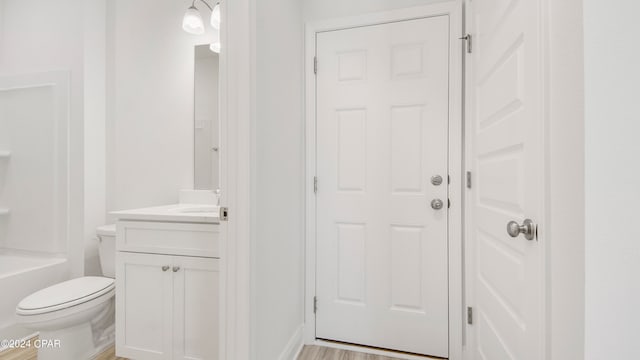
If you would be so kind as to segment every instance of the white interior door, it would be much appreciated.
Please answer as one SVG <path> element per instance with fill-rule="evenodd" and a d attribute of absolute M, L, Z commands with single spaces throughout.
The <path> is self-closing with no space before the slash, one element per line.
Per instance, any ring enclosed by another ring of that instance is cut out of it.
<path fill-rule="evenodd" d="M 447 244 L 449 64 L 449 16 L 433 17 L 318 33 L 317 38 L 317 171 L 318 181 L 317 204 L 317 299 L 316 332 L 317 338 L 444 357 L 448 357 L 448 277 Z M 442 209 L 433 209 L 431 203 L 435 198 L 442 201 Z M 432 185 L 431 178 L 438 175 L 443 178 L 442 184 Z"/>
<path fill-rule="evenodd" d="M 507 222 L 514 221 L 521 225 L 527 218 L 537 222 L 542 221 L 544 192 L 543 171 L 543 63 L 541 43 L 540 0 L 505 1 L 478 1 L 473 3 L 475 52 L 470 56 L 474 69 L 473 86 L 475 113 L 472 129 L 474 149 L 472 156 L 474 179 L 471 200 L 473 222 L 471 236 L 473 269 L 471 278 L 474 316 L 474 323 L 468 327 L 474 341 L 472 359 L 501 360 L 543 360 L 543 325 L 544 313 L 543 292 L 542 239 L 527 240 L 522 234 L 514 238 L 506 232 Z"/>

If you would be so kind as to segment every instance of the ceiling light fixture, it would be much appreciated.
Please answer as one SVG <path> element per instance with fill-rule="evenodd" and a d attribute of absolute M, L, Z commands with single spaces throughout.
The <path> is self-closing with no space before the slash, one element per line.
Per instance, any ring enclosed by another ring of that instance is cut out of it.
<path fill-rule="evenodd" d="M 192 4 L 186 11 L 183 20 L 182 26 L 184 31 L 191 34 L 199 35 L 204 33 L 204 24 L 201 16 L 197 8 Z"/>
<path fill-rule="evenodd" d="M 212 43 L 210 45 L 210 47 L 209 47 L 212 52 L 219 54 L 221 49 L 221 44 L 220 42 L 219 31 L 215 36 Z"/>
<path fill-rule="evenodd" d="M 211 26 L 216 29 L 220 30 L 221 16 L 220 7 L 220 3 L 218 2 L 213 8 L 211 16 Z"/>
<path fill-rule="evenodd" d="M 203 34 L 205 31 L 203 20 L 199 10 L 195 5 L 197 1 L 203 4 L 211 11 L 210 22 L 211 26 L 217 30 L 220 30 L 221 15 L 220 8 L 220 3 L 218 0 L 213 7 L 204 0 L 192 0 L 191 6 L 187 9 L 183 18 L 183 30 L 190 34 L 199 35 Z"/>
<path fill-rule="evenodd" d="M 218 42 L 213 42 L 215 43 L 210 44 L 210 50 L 215 53 L 217 53 L 219 54 L 221 50 L 221 44 L 218 40 Z"/>

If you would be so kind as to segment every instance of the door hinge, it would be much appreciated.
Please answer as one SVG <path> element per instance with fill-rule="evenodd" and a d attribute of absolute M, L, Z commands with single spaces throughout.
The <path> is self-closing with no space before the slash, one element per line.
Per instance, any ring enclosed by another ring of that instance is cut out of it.
<path fill-rule="evenodd" d="M 467 171 L 466 174 L 466 187 L 470 189 L 472 188 L 472 176 L 470 171 Z"/>
<path fill-rule="evenodd" d="M 467 53 L 471 54 L 473 49 L 472 46 L 472 35 L 470 34 L 466 34 L 466 35 L 458 39 L 463 40 L 465 40 L 467 45 Z"/>
<path fill-rule="evenodd" d="M 222 221 L 228 221 L 228 218 L 229 212 L 227 207 L 220 207 L 219 210 L 219 220 Z"/>
<path fill-rule="evenodd" d="M 317 194 L 318 188 L 318 180 L 317 176 L 314 176 L 313 184 L 314 192 L 315 193 Z"/>
<path fill-rule="evenodd" d="M 471 307 L 467 307 L 467 323 L 471 325 L 472 323 L 473 325 L 473 308 Z"/>
<path fill-rule="evenodd" d="M 314 64 L 313 66 L 314 70 L 314 74 L 317 74 L 318 66 L 317 56 L 316 58 L 314 55 Z"/>
<path fill-rule="evenodd" d="M 317 313 L 317 307 L 318 309 L 317 302 L 317 296 L 314 296 L 314 300 L 312 301 L 314 301 L 313 310 L 314 314 Z"/>

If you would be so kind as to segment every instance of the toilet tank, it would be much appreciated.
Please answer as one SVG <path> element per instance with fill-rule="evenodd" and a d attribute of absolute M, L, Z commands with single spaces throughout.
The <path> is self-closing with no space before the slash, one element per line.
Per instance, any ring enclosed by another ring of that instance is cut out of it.
<path fill-rule="evenodd" d="M 96 231 L 99 242 L 99 255 L 103 276 L 113 278 L 115 278 L 115 255 L 116 229 L 115 224 L 99 226 Z"/>

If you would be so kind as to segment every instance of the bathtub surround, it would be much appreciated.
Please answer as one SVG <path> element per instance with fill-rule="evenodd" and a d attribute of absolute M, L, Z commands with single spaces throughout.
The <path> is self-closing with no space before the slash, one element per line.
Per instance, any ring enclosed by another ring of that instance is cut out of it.
<path fill-rule="evenodd" d="M 0 339 L 20 339 L 34 332 L 16 324 L 15 317 L 15 308 L 20 300 L 35 291 L 68 279 L 68 262 L 62 258 L 53 258 L 0 254 L 0 289 L 3 289 L 3 294 L 0 298 Z"/>
<path fill-rule="evenodd" d="M 56 206 L 57 215 L 71 219 L 63 239 L 56 243 L 48 236 L 32 234 L 28 237 L 5 239 L 0 234 L 0 245 L 12 242 L 11 248 L 34 250 L 41 248 L 48 252 L 67 253 L 71 275 L 78 276 L 84 273 L 83 228 L 84 211 L 83 194 L 84 179 L 83 158 L 83 90 L 84 86 L 83 59 L 84 37 L 82 0 L 64 0 L 56 1 L 38 0 L 26 2 L 18 0 L 1 0 L 1 6 L 0 76 L 6 77 L 17 76 L 23 77 L 23 83 L 27 86 L 66 82 L 64 93 L 67 98 L 62 103 L 67 115 L 57 115 L 60 126 L 66 126 L 66 130 L 55 129 L 69 135 L 58 138 L 63 149 L 67 148 L 68 155 L 65 163 L 56 162 L 58 174 L 64 174 L 59 186 L 70 189 L 69 193 L 47 190 L 45 182 L 38 184 L 36 179 L 23 178 L 27 174 L 21 172 L 19 181 L 33 181 L 34 190 L 15 194 L 24 198 L 40 196 L 45 205 L 31 204 L 27 200 L 24 204 L 37 213 L 49 206 Z M 30 116 L 39 116 L 30 122 L 32 134 L 24 133 L 13 139 L 23 145 L 23 150 L 14 149 L 8 165 L 16 170 L 31 168 L 34 176 L 44 176 L 48 170 L 44 155 L 37 151 L 51 151 L 53 145 L 46 137 L 57 125 L 47 122 L 53 120 L 52 113 L 34 114 L 38 111 L 46 111 L 47 99 L 40 97 L 40 106 L 29 105 Z M 17 226 L 29 228 L 20 231 L 34 231 L 33 222 L 16 224 L 23 215 L 16 208 L 10 220 Z M 43 88 L 33 87 L 28 94 L 22 92 L 19 97 L 13 97 L 12 102 L 32 96 L 47 96 L 33 93 L 47 90 Z M 37 74 L 54 73 L 62 80 L 53 81 Z M 40 137 L 34 139 L 41 147 L 28 148 L 31 135 Z M 53 196 L 62 196 L 56 205 L 46 205 Z M 16 189 L 5 188 L 2 196 Z M 40 218 L 46 225 L 51 219 Z M 22 130 L 28 131 L 29 127 L 20 125 Z M 45 176 L 41 181 L 53 181 Z M 0 199 L 0 207 L 5 206 Z M 68 223 L 60 218 L 63 223 Z"/>
<path fill-rule="evenodd" d="M 105 14 L 100 8 L 100 0 L 38 0 L 26 2 L 17 0 L 1 0 L 0 5 L 0 84 L 3 110 L 0 137 L 9 136 L 10 143 L 0 139 L 0 151 L 11 145 L 11 157 L 0 160 L 0 208 L 9 208 L 9 214 L 0 216 L 0 253 L 11 254 L 19 250 L 19 255 L 37 259 L 49 257 L 52 263 L 64 258 L 61 263 L 49 266 L 47 270 L 15 268 L 18 274 L 2 282 L 20 282 L 15 292 L 1 301 L 3 338 L 24 336 L 26 330 L 15 325 L 15 316 L 4 315 L 14 311 L 19 297 L 52 284 L 88 273 L 100 273 L 95 236 L 95 226 L 103 224 L 105 218 L 103 173 L 104 163 L 104 141 L 100 141 L 101 131 L 104 96 L 100 91 L 103 79 L 99 70 L 105 57 L 101 54 L 100 17 Z M 16 112 L 15 108 L 21 101 L 26 104 Z M 14 114 L 5 112 L 13 107 Z"/>
<path fill-rule="evenodd" d="M 83 224 L 72 224 L 73 199 L 82 195 L 78 190 L 70 188 L 71 179 L 77 172 L 73 162 L 69 134 L 74 134 L 69 113 L 69 72 L 57 71 L 8 76 L 0 76 L 0 148 L 12 154 L 0 162 L 0 206 L 8 211 L 0 216 L 0 288 L 11 289 L 0 298 L 0 334 L 5 338 L 18 338 L 29 334 L 29 330 L 16 324 L 14 313 L 16 304 L 23 297 L 39 289 L 67 279 L 82 268 L 82 238 L 73 233 Z"/>

